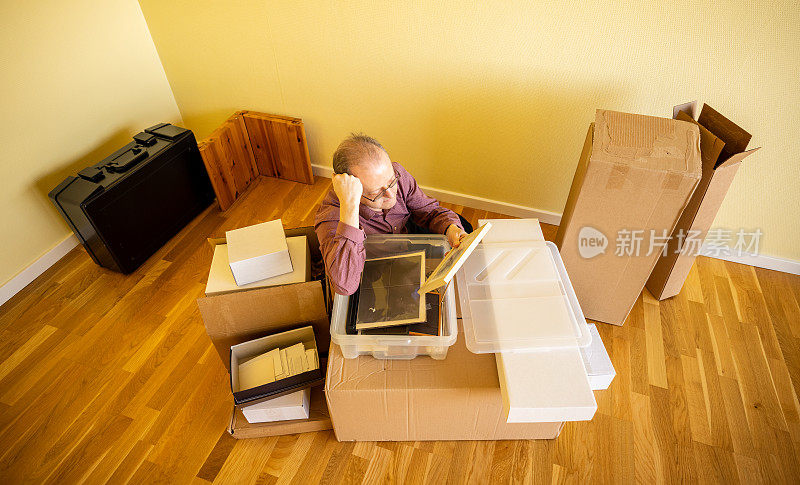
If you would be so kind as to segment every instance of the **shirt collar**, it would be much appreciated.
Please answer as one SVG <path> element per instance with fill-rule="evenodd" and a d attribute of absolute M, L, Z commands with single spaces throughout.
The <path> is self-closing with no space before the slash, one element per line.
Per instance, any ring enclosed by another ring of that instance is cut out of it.
<path fill-rule="evenodd" d="M 371 219 L 374 215 L 378 213 L 378 211 L 374 211 L 374 210 L 362 204 L 359 205 L 359 210 L 360 216 L 367 220 Z"/>

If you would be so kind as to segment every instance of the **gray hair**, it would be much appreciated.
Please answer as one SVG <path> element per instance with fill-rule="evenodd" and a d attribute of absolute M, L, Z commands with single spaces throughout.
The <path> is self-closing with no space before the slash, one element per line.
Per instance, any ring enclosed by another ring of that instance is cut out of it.
<path fill-rule="evenodd" d="M 338 174 L 349 173 L 352 166 L 368 159 L 375 157 L 382 151 L 388 154 L 383 146 L 375 139 L 362 133 L 352 133 L 343 141 L 342 141 L 334 153 L 332 162 L 334 173 Z"/>

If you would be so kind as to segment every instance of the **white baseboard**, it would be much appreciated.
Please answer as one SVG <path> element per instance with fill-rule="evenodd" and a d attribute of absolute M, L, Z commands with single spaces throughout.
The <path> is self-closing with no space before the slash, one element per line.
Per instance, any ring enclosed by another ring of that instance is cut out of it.
<path fill-rule="evenodd" d="M 562 214 L 533 208 L 460 193 L 426 186 L 421 186 L 425 193 L 444 202 L 465 206 L 522 218 L 538 218 L 541 222 L 559 226 Z M 725 256 L 715 254 L 703 245 L 699 254 L 729 261 L 787 273 L 800 275 L 800 261 L 778 258 L 770 256 L 746 253 L 739 256 L 735 255 Z M 317 176 L 331 178 L 333 173 L 332 168 L 319 165 L 312 165 L 313 173 Z"/>
<path fill-rule="evenodd" d="M 537 218 L 542 222 L 547 224 L 556 225 L 560 224 L 561 214 L 529 207 L 446 190 L 420 185 L 420 186 L 426 194 L 439 200 L 445 202 L 522 218 Z M 331 179 L 333 172 L 332 168 L 319 165 L 312 165 L 314 175 Z"/>
<path fill-rule="evenodd" d="M 759 254 L 746 253 L 738 254 L 719 254 L 718 251 L 710 249 L 705 245 L 700 248 L 699 255 L 762 268 L 791 274 L 800 275 L 800 261 L 797 261 Z"/>
<path fill-rule="evenodd" d="M 72 249 L 80 243 L 74 234 L 70 234 L 50 250 L 16 275 L 0 287 L 0 305 L 2 305 L 33 281 L 58 261 Z"/>

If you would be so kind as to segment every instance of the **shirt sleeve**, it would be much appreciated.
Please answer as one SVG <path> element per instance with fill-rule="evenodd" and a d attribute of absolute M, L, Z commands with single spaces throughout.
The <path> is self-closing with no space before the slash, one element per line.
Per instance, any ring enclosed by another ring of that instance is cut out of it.
<path fill-rule="evenodd" d="M 405 203 L 415 223 L 423 227 L 428 227 L 433 233 L 444 234 L 450 225 L 454 224 L 463 230 L 463 227 L 457 214 L 451 210 L 440 206 L 439 202 L 435 199 L 426 195 L 417 184 L 413 176 L 400 166 L 396 165 L 397 170 L 400 175 L 400 181 L 405 191 Z"/>
<path fill-rule="evenodd" d="M 327 278 L 334 292 L 344 295 L 351 295 L 356 291 L 359 285 L 365 259 L 364 241 L 365 237 L 364 231 L 339 221 L 322 221 L 317 223 L 315 228 L 320 244 L 320 248 L 325 264 Z"/>

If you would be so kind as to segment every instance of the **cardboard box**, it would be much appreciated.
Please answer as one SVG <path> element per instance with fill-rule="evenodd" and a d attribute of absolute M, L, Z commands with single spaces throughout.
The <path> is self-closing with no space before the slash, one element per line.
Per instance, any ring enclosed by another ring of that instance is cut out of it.
<path fill-rule="evenodd" d="M 674 230 L 667 246 L 666 254 L 661 255 L 646 285 L 655 298 L 662 300 L 677 295 L 690 271 L 695 259 L 699 244 L 705 237 L 722 203 L 742 160 L 759 149 L 746 150 L 751 135 L 705 104 L 700 115 L 699 121 L 695 121 L 688 112 L 677 110 L 676 119 L 693 123 L 699 126 L 702 163 L 702 178 Z M 686 235 L 696 238 L 698 244 L 686 243 Z M 681 106 L 693 110 L 692 102 Z"/>
<path fill-rule="evenodd" d="M 293 420 L 301 420 L 309 418 L 309 411 L 310 389 L 305 389 L 287 395 L 248 406 L 241 407 L 242 412 L 249 423 L 260 423 Z"/>
<path fill-rule="evenodd" d="M 260 423 L 249 423 L 244 416 L 242 411 L 238 406 L 233 407 L 231 418 L 228 431 L 234 438 L 241 439 L 258 438 L 328 430 L 333 429 L 322 387 L 313 387 L 310 392 L 309 413 L 309 419 Z"/>
<path fill-rule="evenodd" d="M 252 289 L 198 298 L 197 302 L 207 332 L 225 367 L 229 369 L 229 354 L 231 346 L 269 334 L 294 328 L 301 324 L 313 326 L 319 353 L 325 355 L 329 346 L 330 338 L 329 306 L 324 289 L 326 284 L 323 273 L 319 279 L 301 283 Z M 312 277 L 316 276 L 313 267 L 324 267 L 317 237 L 312 226 L 284 230 L 287 237 L 305 235 L 308 242 L 312 268 Z M 208 242 L 212 245 L 226 243 L 226 238 L 211 238 Z"/>
<path fill-rule="evenodd" d="M 660 255 L 660 250 L 649 251 L 651 229 L 656 236 L 671 235 L 701 176 L 699 130 L 696 125 L 682 121 L 602 110 L 597 110 L 595 123 L 590 126 L 556 237 L 557 245 L 585 316 L 594 320 L 618 325 L 622 325 L 648 279 Z M 615 254 L 621 246 L 621 255 Z"/>
<path fill-rule="evenodd" d="M 210 241 L 214 249 L 214 253 L 205 291 L 206 296 L 221 294 L 250 289 L 304 282 L 311 280 L 311 264 L 306 235 L 286 238 L 286 240 L 293 266 L 292 272 L 265 279 L 241 286 L 237 285 L 228 262 L 228 247 L 226 243 L 217 243 Z"/>
<path fill-rule="evenodd" d="M 291 272 L 293 268 L 281 220 L 278 219 L 241 228 L 226 232 L 229 265 L 237 285 L 241 286 L 265 279 Z"/>
<path fill-rule="evenodd" d="M 230 384 L 235 405 L 253 404 L 291 394 L 299 390 L 322 384 L 324 377 L 323 370 L 318 367 L 293 375 L 251 388 L 242 389 L 239 383 L 239 363 L 249 358 L 260 355 L 277 348 L 286 348 L 302 342 L 304 349 L 312 349 L 316 354 L 317 348 L 314 332 L 312 326 L 305 326 L 296 329 L 275 333 L 234 345 L 230 347 Z M 305 359 L 305 350 L 303 350 L 303 356 Z M 315 361 L 320 362 L 318 356 Z"/>
<path fill-rule="evenodd" d="M 325 392 L 337 439 L 341 441 L 397 441 L 464 440 L 552 439 L 558 436 L 563 426 L 563 422 L 547 423 L 518 423 L 510 424 L 506 422 L 494 354 L 474 354 L 465 348 L 463 332 L 449 351 L 446 360 L 439 361 L 426 357 L 420 357 L 410 360 L 379 360 L 367 355 L 353 359 L 344 359 L 338 346 L 332 344 L 329 355 Z"/>
<path fill-rule="evenodd" d="M 317 336 L 317 344 L 321 353 L 329 345 L 330 339 L 328 315 L 323 297 L 322 281 L 311 281 L 303 283 L 242 291 L 238 292 L 199 298 L 197 302 L 208 334 L 226 368 L 230 370 L 229 354 L 231 346 L 273 333 L 294 328 L 301 324 L 311 324 Z"/>

